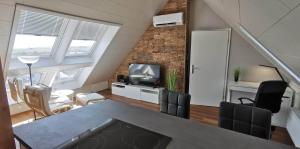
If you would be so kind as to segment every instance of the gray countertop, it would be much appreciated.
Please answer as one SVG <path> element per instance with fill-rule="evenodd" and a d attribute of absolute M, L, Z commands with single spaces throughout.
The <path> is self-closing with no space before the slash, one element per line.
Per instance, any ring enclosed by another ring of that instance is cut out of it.
<path fill-rule="evenodd" d="M 114 118 L 151 130 L 171 137 L 172 139 L 167 148 L 172 149 L 240 149 L 291 149 L 292 147 L 274 142 L 265 140 L 235 132 L 203 124 L 196 123 L 185 119 L 179 118 L 133 106 L 109 100 L 100 103 L 88 106 L 35 121 L 31 123 L 15 127 L 14 129 L 14 133 L 17 138 L 34 149 L 51 149 L 80 134 L 91 128 L 93 128 L 104 122 L 109 118 Z"/>

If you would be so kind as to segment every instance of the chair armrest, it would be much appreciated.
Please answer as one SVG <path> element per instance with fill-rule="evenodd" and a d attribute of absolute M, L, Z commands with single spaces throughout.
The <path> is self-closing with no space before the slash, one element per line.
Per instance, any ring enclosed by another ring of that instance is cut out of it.
<path fill-rule="evenodd" d="M 291 97 L 285 96 L 281 97 L 284 98 L 289 99 Z"/>
<path fill-rule="evenodd" d="M 242 103 L 240 104 L 244 104 L 243 101 L 243 99 L 247 100 L 253 103 L 256 102 L 254 100 L 247 97 L 241 97 L 237 99 Z"/>

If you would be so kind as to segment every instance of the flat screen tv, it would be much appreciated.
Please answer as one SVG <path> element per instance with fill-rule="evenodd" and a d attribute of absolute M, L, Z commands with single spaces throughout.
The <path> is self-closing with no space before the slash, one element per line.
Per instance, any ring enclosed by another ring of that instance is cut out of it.
<path fill-rule="evenodd" d="M 160 65 L 154 64 L 130 64 L 129 67 L 129 79 L 130 83 L 135 85 L 139 84 L 151 86 L 159 86 L 160 80 Z"/>

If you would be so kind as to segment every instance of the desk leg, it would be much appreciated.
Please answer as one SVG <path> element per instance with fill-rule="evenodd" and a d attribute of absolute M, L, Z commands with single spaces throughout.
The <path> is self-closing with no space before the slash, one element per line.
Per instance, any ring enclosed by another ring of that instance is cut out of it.
<path fill-rule="evenodd" d="M 16 149 L 29 149 L 19 141 L 16 139 L 15 140 Z"/>
<path fill-rule="evenodd" d="M 231 104 L 232 100 L 232 90 L 229 90 L 229 101 Z"/>
<path fill-rule="evenodd" d="M 20 149 L 27 149 L 25 146 L 20 143 Z"/>

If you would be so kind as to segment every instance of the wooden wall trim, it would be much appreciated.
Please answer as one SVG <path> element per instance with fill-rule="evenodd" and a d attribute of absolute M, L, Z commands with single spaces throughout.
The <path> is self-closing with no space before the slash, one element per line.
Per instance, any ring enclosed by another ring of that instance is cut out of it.
<path fill-rule="evenodd" d="M 189 81 L 190 75 L 189 77 L 190 73 L 190 61 L 191 45 L 191 37 L 190 20 L 190 16 L 191 0 L 187 0 L 186 18 L 185 20 L 186 24 L 186 47 L 185 64 L 185 78 L 184 76 L 185 81 L 184 86 L 185 84 L 184 89 L 184 91 L 187 93 L 189 93 Z"/>
<path fill-rule="evenodd" d="M 13 135 L 12 126 L 9 108 L 6 91 L 5 85 L 5 81 L 3 75 L 2 67 L 1 62 L 1 58 L 0 60 L 0 100 L 0 149 L 14 149 L 15 147 L 15 145 Z"/>

